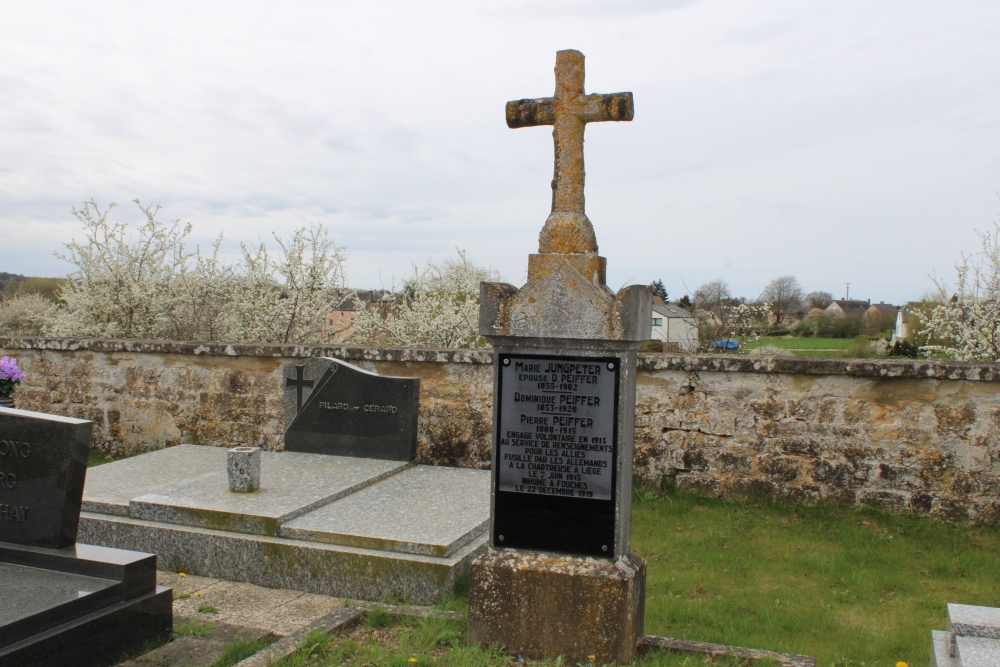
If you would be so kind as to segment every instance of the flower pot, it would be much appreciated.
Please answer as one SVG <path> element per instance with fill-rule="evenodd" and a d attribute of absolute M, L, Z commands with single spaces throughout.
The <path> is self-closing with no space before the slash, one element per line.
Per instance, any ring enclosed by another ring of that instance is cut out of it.
<path fill-rule="evenodd" d="M 0 407 L 11 408 L 15 408 L 13 397 L 0 397 Z"/>

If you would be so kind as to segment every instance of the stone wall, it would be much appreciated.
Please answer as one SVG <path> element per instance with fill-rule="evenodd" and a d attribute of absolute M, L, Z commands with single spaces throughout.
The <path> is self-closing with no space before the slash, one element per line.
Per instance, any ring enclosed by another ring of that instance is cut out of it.
<path fill-rule="evenodd" d="M 491 353 L 483 350 L 383 350 L 359 348 L 257 344 L 216 344 L 88 339 L 0 338 L 0 354 L 14 356 L 27 376 L 15 392 L 16 407 L 94 420 L 94 449 L 109 455 L 131 454 L 185 442 L 219 446 L 254 445 L 270 450 L 283 448 L 282 366 L 305 357 L 333 356 L 385 375 L 420 377 L 421 387 L 418 443 L 420 462 L 469 467 L 489 467 L 491 386 Z"/>
<path fill-rule="evenodd" d="M 654 484 L 666 481 L 712 494 L 772 495 L 792 499 L 862 502 L 953 519 L 1000 523 L 1000 364 L 671 355 L 640 355 L 636 425 L 636 475 Z M 18 407 L 93 419 L 96 449 L 109 454 L 131 453 L 187 441 L 226 447 L 244 443 L 281 449 L 282 365 L 313 356 L 335 356 L 382 374 L 421 377 L 418 457 L 421 463 L 481 467 L 489 465 L 492 368 L 489 351 L 392 349 L 246 344 L 210 344 L 84 339 L 0 338 L 0 354 L 14 355 L 28 376 L 15 395 Z"/>

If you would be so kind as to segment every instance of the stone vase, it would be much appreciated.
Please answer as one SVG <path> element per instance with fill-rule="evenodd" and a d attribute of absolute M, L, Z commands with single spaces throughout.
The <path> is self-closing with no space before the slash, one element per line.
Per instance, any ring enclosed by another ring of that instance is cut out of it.
<path fill-rule="evenodd" d="M 260 473 L 261 451 L 259 447 L 236 447 L 227 451 L 227 467 L 229 490 L 233 492 L 242 493 L 254 492 L 260 488 Z"/>

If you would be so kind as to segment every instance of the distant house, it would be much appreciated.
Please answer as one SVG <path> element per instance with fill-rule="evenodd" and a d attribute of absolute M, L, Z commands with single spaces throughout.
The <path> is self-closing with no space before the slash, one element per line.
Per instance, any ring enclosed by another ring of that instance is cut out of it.
<path fill-rule="evenodd" d="M 893 343 L 897 340 L 908 340 L 909 336 L 909 324 L 907 320 L 908 313 L 905 305 L 904 307 L 899 308 L 896 314 L 896 321 L 892 337 Z"/>
<path fill-rule="evenodd" d="M 881 302 L 880 303 L 871 305 L 864 315 L 865 321 L 865 332 L 871 334 L 875 334 L 888 331 L 893 329 L 900 308 L 894 305 Z"/>
<path fill-rule="evenodd" d="M 327 339 L 331 342 L 341 342 L 347 340 L 351 331 L 351 324 L 357 315 L 358 310 L 363 308 L 369 310 L 383 309 L 387 307 L 383 299 L 389 292 L 385 290 L 342 290 L 337 292 L 333 305 L 327 320 Z"/>
<path fill-rule="evenodd" d="M 780 324 L 791 325 L 803 319 L 811 313 L 812 309 L 807 306 L 801 306 L 792 311 L 784 313 Z M 779 324 L 773 312 L 768 312 L 767 316 L 769 325 Z"/>
<path fill-rule="evenodd" d="M 894 305 L 881 302 L 877 304 L 871 304 L 869 308 L 865 311 L 866 316 L 872 316 L 887 317 L 894 320 L 901 309 Z"/>
<path fill-rule="evenodd" d="M 824 312 L 830 315 L 837 316 L 862 315 L 866 313 L 871 306 L 870 300 L 851 300 L 843 299 L 841 300 L 835 300 L 826 308 Z"/>
<path fill-rule="evenodd" d="M 650 338 L 655 341 L 663 341 L 664 351 L 679 351 L 691 349 L 697 347 L 698 333 L 697 321 L 690 312 L 682 308 L 677 303 L 666 303 L 659 297 L 654 297 Z"/>

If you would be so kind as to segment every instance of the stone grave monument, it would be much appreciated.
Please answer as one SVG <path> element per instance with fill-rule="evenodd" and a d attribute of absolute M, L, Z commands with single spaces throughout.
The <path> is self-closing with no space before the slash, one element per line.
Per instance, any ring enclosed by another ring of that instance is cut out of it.
<path fill-rule="evenodd" d="M 163 568 L 231 580 L 350 598 L 375 600 L 400 595 L 417 604 L 431 604 L 443 593 L 451 593 L 473 559 L 484 547 L 489 516 L 489 472 L 414 464 L 419 379 L 379 376 L 336 359 L 312 359 L 284 368 L 282 381 L 286 413 L 286 452 L 182 444 L 92 469 L 84 492 L 81 534 L 91 543 L 156 552 Z"/>
<path fill-rule="evenodd" d="M 605 285 L 606 260 L 599 255 L 594 230 L 584 211 L 583 128 L 590 122 L 632 120 L 632 93 L 584 94 L 584 54 L 569 50 L 557 52 L 555 96 L 507 102 L 506 115 L 509 128 L 552 124 L 555 149 L 552 209 L 541 231 L 538 254 L 529 255 L 527 284 L 519 289 L 507 284 L 482 283 L 479 331 L 494 347 L 494 397 L 491 516 L 488 551 L 473 563 L 469 602 L 469 641 L 504 646 L 509 652 L 534 657 L 565 655 L 569 661 L 626 662 L 634 656 L 643 628 L 645 562 L 629 552 L 637 350 L 649 336 L 652 296 L 647 286 L 628 286 L 615 294 Z"/>
<path fill-rule="evenodd" d="M 172 630 L 172 590 L 156 586 L 156 556 L 76 543 L 93 422 L 0 407 L 0 589 L 4 600 L 0 610 L 0 666 L 102 666 L 151 640 L 168 640 Z"/>
<path fill-rule="evenodd" d="M 993 667 L 1000 664 L 1000 608 L 947 603 L 948 631 L 932 631 L 931 667 Z"/>
<path fill-rule="evenodd" d="M 286 366 L 284 370 L 285 384 L 284 402 L 286 427 L 285 450 L 291 451 L 404 461 L 412 461 L 416 456 L 419 397 L 419 378 L 405 378 L 382 376 L 337 359 L 329 358 L 314 358 L 303 363 Z"/>

